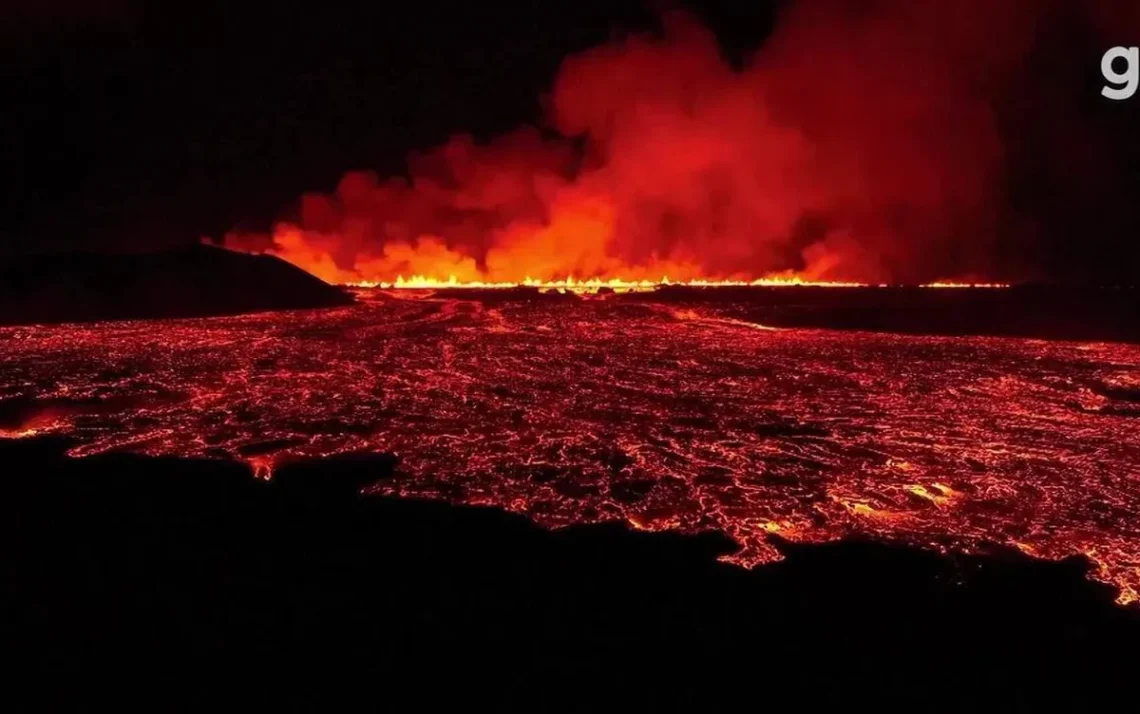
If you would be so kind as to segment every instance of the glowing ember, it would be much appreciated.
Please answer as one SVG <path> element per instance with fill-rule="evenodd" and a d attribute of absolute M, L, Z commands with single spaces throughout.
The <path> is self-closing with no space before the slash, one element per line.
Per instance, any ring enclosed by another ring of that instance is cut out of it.
<path fill-rule="evenodd" d="M 743 546 L 731 560 L 748 567 L 780 557 L 767 540 L 772 533 L 794 541 L 825 541 L 860 535 L 942 549 L 970 550 L 995 542 L 1045 559 L 1084 554 L 1095 564 L 1093 577 L 1117 587 L 1122 604 L 1140 597 L 1140 434 L 1135 394 L 1140 394 L 1140 346 L 965 337 L 919 337 L 849 332 L 758 329 L 721 303 L 669 305 L 651 297 L 567 296 L 555 299 L 457 299 L 448 293 L 360 290 L 361 304 L 344 309 L 208 319 L 0 329 L 0 400 L 32 406 L 27 424 L 10 424 L 6 437 L 59 433 L 75 438 L 74 457 L 112 451 L 242 459 L 265 478 L 283 461 L 357 451 L 390 452 L 400 457 L 397 475 L 376 485 L 376 492 L 500 506 L 551 527 L 619 519 L 641 529 L 721 530 Z"/>

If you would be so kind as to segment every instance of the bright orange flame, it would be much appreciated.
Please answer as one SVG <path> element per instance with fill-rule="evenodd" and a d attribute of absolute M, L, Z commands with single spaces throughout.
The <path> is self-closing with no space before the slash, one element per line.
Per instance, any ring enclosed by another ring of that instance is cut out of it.
<path fill-rule="evenodd" d="M 460 281 L 454 276 L 441 280 L 419 275 L 406 279 L 399 275 L 394 282 L 374 281 L 361 281 L 347 284 L 354 287 L 392 289 L 441 289 L 454 288 L 507 289 L 521 287 L 530 287 L 542 290 L 562 290 L 576 292 L 594 292 L 606 288 L 621 292 L 655 289 L 662 286 L 677 285 L 693 287 L 772 287 L 795 286 L 840 287 L 866 287 L 865 283 L 830 281 L 813 281 L 795 277 L 770 277 L 751 280 L 724 280 L 694 279 L 683 281 L 673 281 L 665 275 L 659 280 L 626 280 L 619 278 L 606 279 L 596 278 L 578 280 L 571 277 L 561 280 L 537 280 L 528 277 L 519 282 Z"/>
<path fill-rule="evenodd" d="M 886 284 L 826 279 L 827 269 L 821 268 L 802 272 L 786 271 L 755 277 L 743 275 L 707 277 L 696 264 L 677 261 L 652 261 L 648 266 L 632 266 L 601 256 L 587 263 L 596 267 L 594 275 L 584 278 L 557 275 L 562 259 L 536 260 L 534 251 L 519 252 L 517 267 L 506 258 L 513 252 L 506 249 L 488 258 L 488 263 L 499 266 L 481 269 L 473 258 L 447 247 L 441 239 L 425 235 L 413 243 L 401 242 L 385 244 L 382 255 L 358 258 L 350 270 L 338 266 L 331 252 L 342 242 L 341 236 L 316 234 L 282 223 L 275 231 L 272 246 L 261 251 L 281 258 L 330 283 L 365 288 L 398 289 L 508 289 L 520 287 L 577 292 L 595 292 L 604 288 L 620 292 L 650 290 L 669 285 L 696 287 L 882 287 Z M 941 281 L 921 286 L 932 288 L 1004 288 L 1009 284 Z M 518 278 L 519 267 L 529 270 L 536 267 L 544 277 L 537 278 L 525 273 Z M 556 255 L 560 245 L 550 245 L 550 253 L 539 251 L 541 255 Z M 533 248 L 533 234 L 524 243 Z"/>

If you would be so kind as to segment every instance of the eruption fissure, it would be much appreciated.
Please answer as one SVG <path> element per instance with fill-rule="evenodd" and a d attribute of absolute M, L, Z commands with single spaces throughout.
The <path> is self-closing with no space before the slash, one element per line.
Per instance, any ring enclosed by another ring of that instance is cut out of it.
<path fill-rule="evenodd" d="M 606 280 L 598 279 L 576 280 L 572 277 L 564 280 L 536 280 L 528 277 L 519 282 L 502 282 L 494 283 L 478 281 L 461 282 L 454 276 L 443 280 L 417 275 L 406 279 L 399 275 L 394 282 L 363 281 L 346 284 L 350 287 L 364 288 L 429 290 L 453 288 L 474 289 L 510 289 L 522 287 L 573 292 L 594 292 L 605 289 L 617 292 L 648 291 L 675 285 L 687 287 L 706 288 L 729 287 L 817 287 L 856 288 L 875 287 L 864 283 L 846 281 L 818 281 L 806 280 L 797 276 L 761 278 L 749 281 L 696 279 L 677 282 L 671 280 L 666 276 L 657 281 L 649 280 L 630 281 L 617 278 Z M 920 285 L 925 288 L 1008 288 L 1010 284 L 1002 283 L 934 282 Z M 878 287 L 890 287 L 881 283 Z"/>

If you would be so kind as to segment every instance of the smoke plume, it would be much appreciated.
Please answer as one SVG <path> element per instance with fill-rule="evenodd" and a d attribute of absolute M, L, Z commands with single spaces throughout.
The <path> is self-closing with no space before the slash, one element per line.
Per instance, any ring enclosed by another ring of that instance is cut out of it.
<path fill-rule="evenodd" d="M 225 238 L 232 248 L 273 252 L 331 281 L 385 280 L 420 275 L 439 279 L 517 281 L 527 278 L 738 279 L 794 275 L 810 279 L 909 282 L 949 279 L 1030 277 L 1039 267 L 1026 247 L 1053 217 L 1023 207 L 1026 195 L 1081 194 L 1065 166 L 1089 176 L 1114 160 L 1087 121 L 1064 110 L 1083 89 L 1085 67 L 1100 55 L 1063 54 L 1074 66 L 1068 77 L 1038 78 L 1032 64 L 1046 42 L 1092 52 L 1121 27 L 1139 27 L 1135 12 L 1120 4 L 1016 1 L 988 4 L 820 0 L 796 3 L 785 12 L 771 37 L 740 67 L 724 59 L 714 34 L 688 13 L 666 13 L 658 32 L 632 35 L 566 58 L 547 97 L 544 128 L 525 127 L 482 145 L 460 134 L 442 146 L 410 157 L 407 176 L 386 179 L 369 172 L 349 172 L 332 194 L 305 195 L 294 220 L 280 223 L 270 235 L 234 233 Z M 1025 159 L 1032 156 L 1034 170 L 1027 180 Z M 1038 123 L 1020 139 L 1025 121 Z"/>

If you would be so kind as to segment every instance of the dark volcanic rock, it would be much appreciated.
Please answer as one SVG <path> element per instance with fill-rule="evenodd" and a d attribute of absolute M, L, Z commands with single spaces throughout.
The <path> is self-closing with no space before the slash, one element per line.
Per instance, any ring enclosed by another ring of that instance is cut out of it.
<path fill-rule="evenodd" d="M 159 253 L 119 255 L 78 253 L 5 257 L 0 263 L 0 325 L 215 316 L 257 311 L 327 307 L 350 304 L 353 300 L 347 293 L 275 257 L 243 254 L 206 246 L 195 246 Z"/>
<path fill-rule="evenodd" d="M 240 464 L 111 454 L 87 459 L 63 458 L 66 443 L 55 440 L 0 441 L 5 494 L 0 503 L 0 640 L 14 656 L 6 672 L 12 687 L 28 686 L 44 710 L 72 697 L 90 709 L 98 702 L 159 701 L 194 710 L 223 697 L 283 702 L 288 710 L 325 709 L 338 698 L 356 696 L 378 706 L 411 697 L 419 707 L 493 705 L 495 710 L 735 710 L 742 701 L 795 704 L 798 710 L 842 711 L 870 702 L 876 711 L 1104 711 L 1133 694 L 1139 654 L 1140 612 L 1113 606 L 1111 590 L 1086 579 L 1087 561 L 1040 562 L 1016 552 L 944 557 L 934 552 L 863 542 L 797 545 L 772 538 L 786 560 L 748 571 L 716 561 L 735 547 L 721 534 L 636 533 L 618 523 L 544 531 L 522 518 L 492 509 L 360 496 L 358 486 L 382 477 L 391 464 L 387 457 L 358 455 L 282 467 L 271 482 L 258 481 Z"/>
<path fill-rule="evenodd" d="M 933 289 L 918 287 L 716 287 L 665 286 L 649 293 L 631 293 L 620 296 L 623 301 L 662 303 L 724 309 L 724 316 L 774 327 L 840 329 L 931 335 L 974 335 L 1024 337 L 1042 339 L 1140 342 L 1140 288 L 1133 286 L 1109 287 L 1081 285 L 1025 284 L 1006 289 Z"/>

